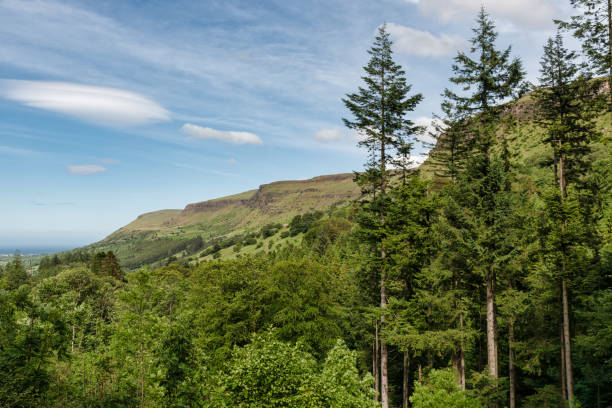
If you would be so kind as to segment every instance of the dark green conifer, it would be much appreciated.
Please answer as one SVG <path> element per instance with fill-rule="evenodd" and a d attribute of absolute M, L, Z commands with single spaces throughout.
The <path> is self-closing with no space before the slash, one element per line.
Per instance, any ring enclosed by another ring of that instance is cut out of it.
<path fill-rule="evenodd" d="M 343 119 L 347 127 L 356 131 L 363 137 L 358 144 L 369 152 L 366 168 L 375 168 L 380 181 L 372 180 L 374 185 L 379 185 L 379 200 L 374 207 L 379 216 L 381 228 L 385 223 L 385 202 L 389 179 L 389 166 L 400 149 L 404 149 L 401 154 L 410 156 L 409 139 L 419 129 L 406 116 L 423 99 L 421 94 L 410 95 L 411 87 L 407 82 L 402 67 L 393 60 L 390 35 L 383 24 L 379 29 L 373 45 L 368 52 L 371 57 L 364 69 L 366 74 L 362 77 L 366 87 L 359 87 L 358 91 L 347 95 L 343 101 L 354 117 L 354 120 Z M 381 342 L 380 352 L 381 400 L 383 408 L 389 407 L 387 363 L 388 355 L 386 343 Z M 387 305 L 385 260 L 386 254 L 380 233 L 377 247 L 380 254 L 380 305 L 383 310 Z M 384 313 L 380 321 L 384 327 Z"/>

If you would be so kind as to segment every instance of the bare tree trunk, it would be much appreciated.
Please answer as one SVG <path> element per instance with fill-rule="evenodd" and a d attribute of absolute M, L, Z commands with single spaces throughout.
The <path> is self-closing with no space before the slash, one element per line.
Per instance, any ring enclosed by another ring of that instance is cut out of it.
<path fill-rule="evenodd" d="M 419 383 L 423 384 L 422 383 L 422 366 L 420 362 L 418 365 L 418 379 Z"/>
<path fill-rule="evenodd" d="M 460 356 L 458 352 L 454 354 L 453 353 L 452 360 L 453 372 L 454 372 L 456 379 L 456 383 L 459 387 L 461 384 L 460 363 Z"/>
<path fill-rule="evenodd" d="M 600 385 L 598 382 L 597 387 L 597 408 L 600 408 L 601 406 L 601 396 Z"/>
<path fill-rule="evenodd" d="M 564 356 L 567 393 L 567 397 L 570 407 L 574 407 L 573 373 L 572 375 L 571 344 L 569 317 L 569 303 L 566 277 L 567 267 L 565 259 L 563 259 L 562 268 L 562 302 L 563 324 L 564 348 L 565 355 Z M 560 154 L 559 159 L 559 177 L 560 189 L 562 196 L 562 200 L 565 200 L 567 193 L 567 185 L 565 171 L 565 158 L 564 154 Z M 565 231 L 568 222 L 565 219 L 562 225 L 562 230 Z M 565 257 L 565 253 L 561 255 Z"/>
<path fill-rule="evenodd" d="M 560 369 L 561 391 L 562 396 L 561 407 L 566 408 L 567 393 L 566 382 L 565 369 L 566 371 L 565 364 L 565 349 L 563 329 L 562 323 L 559 328 L 560 334 Z"/>
<path fill-rule="evenodd" d="M 409 364 L 410 364 L 408 352 L 404 352 L 403 365 L 403 373 L 402 396 L 402 408 L 408 408 L 409 400 Z"/>
<path fill-rule="evenodd" d="M 497 379 L 498 377 L 497 350 L 495 319 L 496 321 L 495 312 L 495 298 L 493 284 L 493 273 L 489 271 L 486 278 L 486 321 L 487 325 L 486 329 L 487 333 L 487 358 L 489 370 L 489 375 Z"/>
<path fill-rule="evenodd" d="M 379 361 L 379 355 L 380 351 L 379 346 L 378 323 L 378 319 L 376 319 L 375 324 L 375 336 L 374 353 L 373 360 L 374 368 L 375 388 L 377 393 L 376 398 L 377 401 L 380 400 L 380 384 Z"/>
<path fill-rule="evenodd" d="M 461 387 L 464 392 L 466 390 L 465 371 L 465 364 L 464 347 L 463 338 L 460 345 L 460 362 L 459 366 L 460 368 Z M 463 313 L 460 313 L 460 328 L 463 335 Z"/>
<path fill-rule="evenodd" d="M 563 320 L 563 328 L 565 348 L 566 384 L 567 382 L 567 394 L 570 407 L 574 406 L 573 377 L 572 371 L 571 348 L 571 343 L 569 321 L 569 303 L 568 298 L 567 283 L 565 279 L 563 279 L 562 284 Z M 564 263 L 563 268 L 565 273 L 565 265 Z"/>
<path fill-rule="evenodd" d="M 514 351 L 513 347 L 514 337 L 514 323 L 512 319 L 510 319 L 509 324 L 509 334 L 508 332 L 509 340 L 509 402 L 509 408 L 516 408 L 516 380 L 514 364 Z"/>
<path fill-rule="evenodd" d="M 382 339 L 380 339 L 380 384 L 381 408 L 389 408 L 388 381 L 388 351 L 386 342 Z M 381 296 L 380 301 L 381 308 L 383 312 L 387 305 L 387 300 L 385 283 L 386 273 L 383 265 L 383 269 L 381 272 Z M 383 243 L 381 246 L 381 259 L 384 261 L 386 254 Z M 384 328 L 386 319 L 384 313 L 381 316 L 381 329 Z M 383 218 L 383 225 L 384 223 L 384 216 Z"/>

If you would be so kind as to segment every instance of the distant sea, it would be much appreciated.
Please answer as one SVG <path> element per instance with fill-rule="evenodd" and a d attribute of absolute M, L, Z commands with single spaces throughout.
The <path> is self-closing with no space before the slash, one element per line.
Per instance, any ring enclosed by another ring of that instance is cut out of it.
<path fill-rule="evenodd" d="M 74 248 L 72 247 L 67 247 L 63 246 L 59 247 L 48 246 L 44 247 L 34 247 L 22 246 L 20 247 L 0 247 L 0 255 L 14 254 L 16 250 L 20 251 L 22 255 L 28 255 L 50 254 L 64 251 L 69 250 Z"/>

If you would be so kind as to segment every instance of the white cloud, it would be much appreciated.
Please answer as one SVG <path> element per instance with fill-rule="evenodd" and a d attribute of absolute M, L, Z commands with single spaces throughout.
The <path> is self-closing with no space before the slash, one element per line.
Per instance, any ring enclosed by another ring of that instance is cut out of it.
<path fill-rule="evenodd" d="M 27 106 L 60 113 L 95 123 L 113 126 L 120 125 L 138 125 L 169 120 L 169 112 L 155 101 L 139 94 L 119 89 L 93 86 L 65 82 L 10 80 L 4 80 L 0 87 L 2 96 L 10 100 L 17 101 Z"/>
<path fill-rule="evenodd" d="M 99 165 L 93 164 L 88 164 L 86 165 L 72 165 L 68 166 L 68 172 L 72 174 L 79 175 L 85 175 L 85 176 L 107 171 L 105 167 Z"/>
<path fill-rule="evenodd" d="M 559 6 L 552 0 L 435 0 L 417 0 L 419 9 L 424 16 L 436 18 L 445 24 L 452 21 L 468 19 L 473 20 L 482 4 L 486 10 L 500 20 L 504 20 L 518 26 L 535 29 L 548 28 L 552 25 L 552 19 L 557 18 L 562 14 Z"/>
<path fill-rule="evenodd" d="M 436 127 L 437 125 L 441 125 L 441 122 L 437 119 L 429 117 L 419 117 L 413 120 L 416 125 L 421 126 L 425 129 L 423 134 L 420 135 L 416 138 L 420 141 L 431 144 L 436 141 L 431 134 L 434 133 L 435 135 Z"/>
<path fill-rule="evenodd" d="M 119 164 L 122 162 L 118 159 L 110 158 L 101 158 L 97 160 L 97 161 L 104 164 Z"/>
<path fill-rule="evenodd" d="M 426 154 L 419 154 L 421 155 L 411 156 L 412 167 L 417 167 L 419 166 L 427 159 L 428 155 Z"/>
<path fill-rule="evenodd" d="M 187 123 L 182 126 L 181 130 L 190 136 L 190 139 L 212 139 L 235 144 L 263 144 L 263 140 L 258 136 L 252 133 L 248 132 L 229 131 L 212 129 L 213 128 L 204 127 Z"/>
<path fill-rule="evenodd" d="M 337 128 L 328 128 L 324 129 L 321 129 L 315 132 L 315 139 L 319 141 L 324 142 L 338 141 L 344 139 L 345 135 Z"/>
<path fill-rule="evenodd" d="M 409 27 L 393 23 L 387 23 L 387 30 L 391 35 L 397 52 L 412 55 L 428 57 L 439 57 L 456 54 L 457 51 L 465 47 L 467 43 L 464 39 L 458 36 L 453 36 L 442 34 L 438 36 L 426 31 L 422 31 Z"/>

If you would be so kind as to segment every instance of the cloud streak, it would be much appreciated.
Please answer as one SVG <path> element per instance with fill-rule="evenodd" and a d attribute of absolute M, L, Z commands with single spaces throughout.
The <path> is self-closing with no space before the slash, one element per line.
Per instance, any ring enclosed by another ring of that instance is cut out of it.
<path fill-rule="evenodd" d="M 84 165 L 70 165 L 67 169 L 69 173 L 76 175 L 80 175 L 87 176 L 107 171 L 105 167 L 99 165 L 93 164 L 86 164 Z"/>
<path fill-rule="evenodd" d="M 18 148 L 2 145 L 0 145 L 0 154 L 3 153 L 12 155 L 23 156 L 29 156 L 35 154 L 39 153 L 38 152 L 31 150 L 26 149 Z"/>
<path fill-rule="evenodd" d="M 392 37 L 396 51 L 400 53 L 424 57 L 441 57 L 455 54 L 457 50 L 465 47 L 467 43 L 463 38 L 444 34 L 437 36 L 429 32 L 420 30 L 394 23 L 387 23 L 387 29 Z"/>
<path fill-rule="evenodd" d="M 447 23 L 459 19 L 463 20 L 468 19 L 472 20 L 482 5 L 485 9 L 496 17 L 509 22 L 517 26 L 534 29 L 549 28 L 552 24 L 552 19 L 560 16 L 561 12 L 560 7 L 551 0 L 541 0 L 537 1 L 529 0 L 514 0 L 510 1 L 490 0 L 414 0 L 409 3 L 417 3 L 419 9 L 422 14 L 428 17 L 434 17 L 443 23 Z"/>
<path fill-rule="evenodd" d="M 329 142 L 342 140 L 345 136 L 339 129 L 335 128 L 330 128 L 326 129 L 321 129 L 315 132 L 315 139 L 322 142 Z"/>
<path fill-rule="evenodd" d="M 169 112 L 158 103 L 142 95 L 121 89 L 92 86 L 66 82 L 11 80 L 3 80 L 1 88 L 1 95 L 7 99 L 18 102 L 26 106 L 59 113 L 94 123 L 111 126 L 133 126 L 165 121 L 169 121 Z"/>
<path fill-rule="evenodd" d="M 188 123 L 181 126 L 181 131 L 189 135 L 189 138 L 193 140 L 212 139 L 227 143 L 238 144 L 263 144 L 263 141 L 260 137 L 253 133 L 236 131 L 218 130 Z"/>

